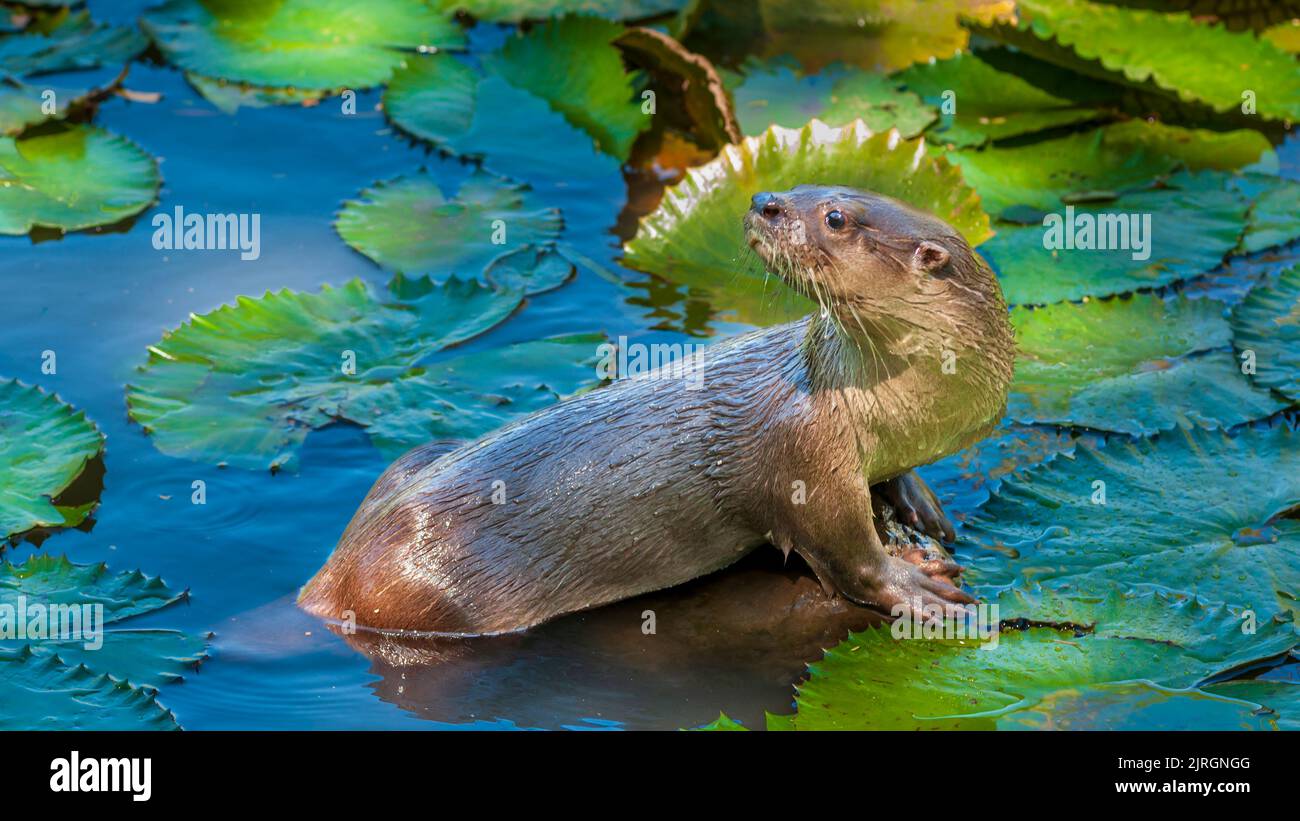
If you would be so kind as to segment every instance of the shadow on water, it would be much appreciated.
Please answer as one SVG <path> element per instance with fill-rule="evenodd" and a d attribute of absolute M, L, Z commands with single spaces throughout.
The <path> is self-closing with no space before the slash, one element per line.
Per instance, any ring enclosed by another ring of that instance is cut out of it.
<path fill-rule="evenodd" d="M 451 723 L 508 720 L 517 727 L 667 729 L 697 726 L 717 718 L 720 709 L 751 727 L 764 726 L 764 711 L 786 712 L 792 697 L 791 685 L 804 673 L 804 664 L 854 631 L 880 622 L 875 613 L 826 595 L 807 567 L 793 555 L 785 567 L 779 550 L 762 547 L 734 567 L 679 588 L 658 592 L 585 613 L 575 614 L 522 634 L 478 639 L 406 638 L 361 631 L 342 638 L 370 659 L 372 672 L 381 678 L 370 686 L 379 697 L 423 719 Z"/>

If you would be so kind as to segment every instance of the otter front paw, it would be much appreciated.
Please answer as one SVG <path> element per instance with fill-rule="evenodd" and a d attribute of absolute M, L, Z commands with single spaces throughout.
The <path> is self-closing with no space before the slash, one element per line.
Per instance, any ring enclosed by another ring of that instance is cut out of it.
<path fill-rule="evenodd" d="M 872 489 L 894 508 L 896 518 L 899 522 L 917 529 L 934 539 L 947 543 L 955 542 L 955 531 L 952 523 L 944 513 L 936 496 L 914 471 L 909 471 L 893 479 L 874 485 Z"/>
<path fill-rule="evenodd" d="M 899 558 L 891 557 L 875 578 L 867 580 L 866 602 L 895 617 L 908 617 L 909 613 L 924 614 L 935 612 L 950 615 L 963 606 L 974 603 L 975 599 L 956 586 L 962 568 L 949 560 L 928 555 L 923 549 L 918 548 Z"/>

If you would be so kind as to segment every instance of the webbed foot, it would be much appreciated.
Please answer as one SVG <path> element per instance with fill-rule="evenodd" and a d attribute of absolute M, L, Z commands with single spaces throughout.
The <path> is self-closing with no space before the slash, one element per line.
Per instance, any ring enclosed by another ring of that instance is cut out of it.
<path fill-rule="evenodd" d="M 948 543 L 955 541 L 955 530 L 952 523 L 944 513 L 936 496 L 914 471 L 909 471 L 895 478 L 872 486 L 872 492 L 878 494 L 893 507 L 898 521 L 916 529 L 941 542 Z"/>

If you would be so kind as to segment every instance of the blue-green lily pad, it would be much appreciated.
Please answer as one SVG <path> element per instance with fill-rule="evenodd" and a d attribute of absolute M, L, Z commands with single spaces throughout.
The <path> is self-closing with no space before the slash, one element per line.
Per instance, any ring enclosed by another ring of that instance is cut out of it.
<path fill-rule="evenodd" d="M 1232 318 L 1233 342 L 1239 352 L 1252 352 L 1254 357 L 1254 381 L 1279 392 L 1294 401 L 1300 402 L 1300 266 L 1291 266 L 1273 282 L 1264 282 L 1255 286 L 1235 309 Z"/>
<path fill-rule="evenodd" d="M 81 476 L 88 464 L 103 453 L 105 438 L 81 412 L 36 388 L 11 380 L 0 380 L 0 541 L 40 527 L 74 527 L 82 523 L 93 509 L 93 504 L 62 505 L 54 500 Z M 3 578 L 0 574 L 0 591 L 3 587 Z"/>
<path fill-rule="evenodd" d="M 1232 337 L 1222 302 L 1181 297 L 1168 301 L 1146 293 L 1129 298 L 1058 304 L 1036 309 L 1016 308 L 1011 315 L 1019 350 L 1007 415 L 1022 422 L 1044 422 L 1139 435 L 1182 426 L 1228 427 L 1269 416 L 1286 406 L 1251 383 L 1227 348 Z"/>
<path fill-rule="evenodd" d="M 962 557 L 976 585 L 1001 585 L 1024 579 L 1066 583 L 1082 588 L 1112 582 L 1127 586 L 1148 585 L 1187 592 L 1252 611 L 1261 630 L 1275 619 L 1293 623 L 1300 599 L 1300 520 L 1285 517 L 1300 505 L 1300 433 L 1286 420 L 1244 428 L 1232 434 L 1195 428 L 1164 433 L 1154 438 L 1129 441 L 1113 437 L 1103 448 L 1080 443 L 1072 454 L 1008 479 L 964 530 L 972 552 Z"/>
<path fill-rule="evenodd" d="M 158 703 L 155 691 L 95 672 L 83 665 L 69 666 L 54 655 L 35 654 L 27 645 L 14 649 L 0 648 L 0 729 L 12 730 L 180 730 L 173 714 Z"/>

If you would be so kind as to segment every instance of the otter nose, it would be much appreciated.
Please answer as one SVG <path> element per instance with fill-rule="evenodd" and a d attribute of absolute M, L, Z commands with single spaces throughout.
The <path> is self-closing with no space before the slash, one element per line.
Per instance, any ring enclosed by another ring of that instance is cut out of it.
<path fill-rule="evenodd" d="M 781 207 L 780 202 L 776 196 L 769 192 L 762 192 L 753 196 L 752 201 L 752 210 L 769 219 L 773 219 L 781 214 Z"/>

